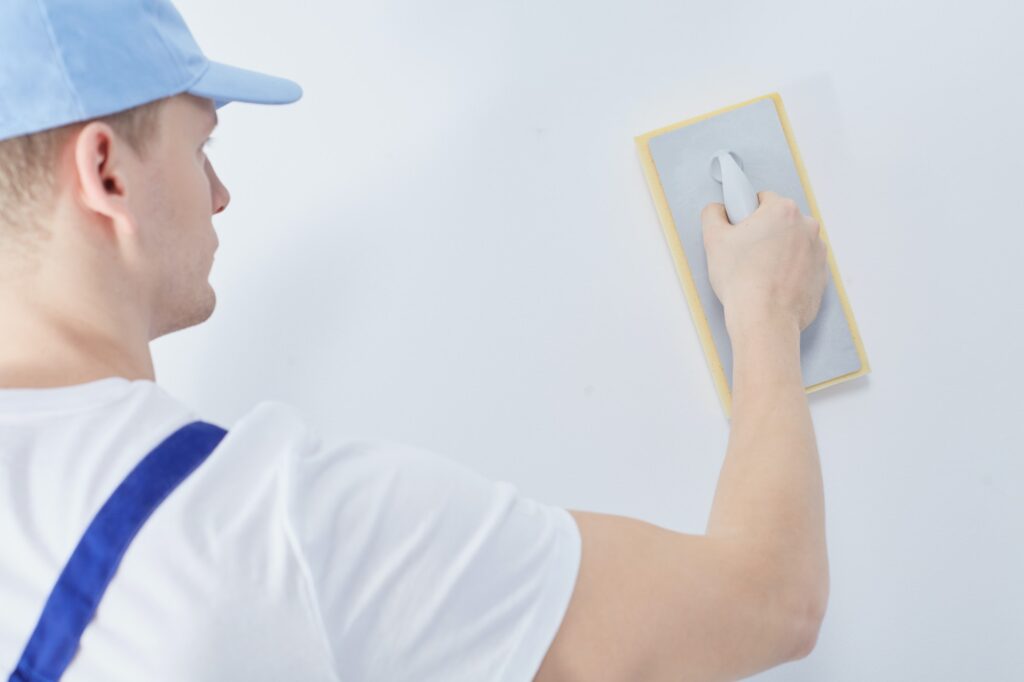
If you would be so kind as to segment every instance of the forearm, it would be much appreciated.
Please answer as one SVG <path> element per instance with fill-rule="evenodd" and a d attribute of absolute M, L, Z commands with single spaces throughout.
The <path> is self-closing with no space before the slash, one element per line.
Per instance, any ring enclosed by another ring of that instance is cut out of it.
<path fill-rule="evenodd" d="M 824 501 L 819 458 L 800 368 L 798 325 L 777 319 L 737 326 L 731 332 L 733 351 L 733 396 L 731 433 L 707 528 L 707 535 L 739 540 L 755 549 L 772 570 L 802 594 L 818 595 L 819 600 L 827 599 L 828 573 L 824 520 Z"/>

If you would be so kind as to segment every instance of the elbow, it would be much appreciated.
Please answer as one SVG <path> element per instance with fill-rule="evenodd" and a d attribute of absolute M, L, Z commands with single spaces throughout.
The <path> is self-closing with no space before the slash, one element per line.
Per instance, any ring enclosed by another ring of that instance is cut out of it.
<path fill-rule="evenodd" d="M 826 584 L 825 586 L 816 590 L 810 590 L 798 601 L 790 620 L 792 626 L 789 652 L 785 660 L 790 661 L 806 658 L 814 649 L 816 645 L 827 607 L 828 595 L 828 588 Z"/>
<path fill-rule="evenodd" d="M 798 615 L 795 619 L 795 632 L 791 654 L 787 660 L 797 660 L 807 657 L 815 649 L 824 615 L 824 608 L 816 606 L 810 606 L 805 613 Z"/>

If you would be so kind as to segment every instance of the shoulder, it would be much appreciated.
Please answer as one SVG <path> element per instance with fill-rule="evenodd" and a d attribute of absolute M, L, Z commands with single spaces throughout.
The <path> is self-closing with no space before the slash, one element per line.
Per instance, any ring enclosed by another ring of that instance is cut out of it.
<path fill-rule="evenodd" d="M 290 456 L 286 472 L 286 523 L 335 658 L 357 679 L 431 679 L 440 660 L 446 661 L 446 679 L 529 679 L 535 673 L 556 632 L 567 607 L 580 563 L 582 538 L 568 510 L 526 496 L 510 481 L 490 479 L 442 452 L 392 439 L 347 438 Z"/>
<path fill-rule="evenodd" d="M 299 410 L 290 404 L 276 400 L 264 400 L 257 403 L 230 426 L 224 445 L 257 445 L 260 450 L 273 449 L 282 449 L 289 452 L 304 453 L 318 449 L 322 443 L 322 437 Z"/>
<path fill-rule="evenodd" d="M 181 491 L 168 501 L 170 507 L 182 506 L 193 524 L 199 524 L 208 529 L 231 529 L 249 536 L 259 525 L 274 524 L 285 491 L 284 484 L 290 462 L 316 452 L 321 446 L 321 436 L 295 407 L 281 401 L 265 400 L 256 404 L 229 426 L 191 412 L 183 422 L 202 421 L 214 424 L 226 430 L 226 434 L 210 455 L 181 486 Z"/>

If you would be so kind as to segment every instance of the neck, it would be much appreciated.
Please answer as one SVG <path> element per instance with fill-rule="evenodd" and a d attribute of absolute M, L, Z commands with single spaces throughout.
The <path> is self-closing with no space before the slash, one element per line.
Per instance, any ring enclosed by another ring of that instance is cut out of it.
<path fill-rule="evenodd" d="M 124 311 L 116 311 L 90 304 L 103 299 L 82 296 L 82 292 L 64 292 L 65 298 L 32 296 L 33 290 L 19 291 L 13 296 L 6 285 L 0 297 L 0 318 L 3 322 L 3 333 L 0 337 L 0 388 L 44 388 L 84 383 L 112 376 L 156 381 L 149 345 L 148 327 Z"/>

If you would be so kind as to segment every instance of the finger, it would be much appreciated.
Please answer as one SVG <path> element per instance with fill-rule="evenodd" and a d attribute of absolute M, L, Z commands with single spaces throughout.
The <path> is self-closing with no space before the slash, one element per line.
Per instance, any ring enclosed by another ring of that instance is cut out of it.
<path fill-rule="evenodd" d="M 710 234 L 729 226 L 730 227 L 724 205 L 721 203 L 712 202 L 705 206 L 701 214 L 702 228 L 705 239 Z"/>
<path fill-rule="evenodd" d="M 809 216 L 805 218 L 805 222 L 809 229 L 812 234 L 817 237 L 820 237 L 820 222 L 813 216 Z"/>
<path fill-rule="evenodd" d="M 773 191 L 765 190 L 757 193 L 759 204 L 770 203 L 775 201 L 781 198 L 780 195 Z"/>

